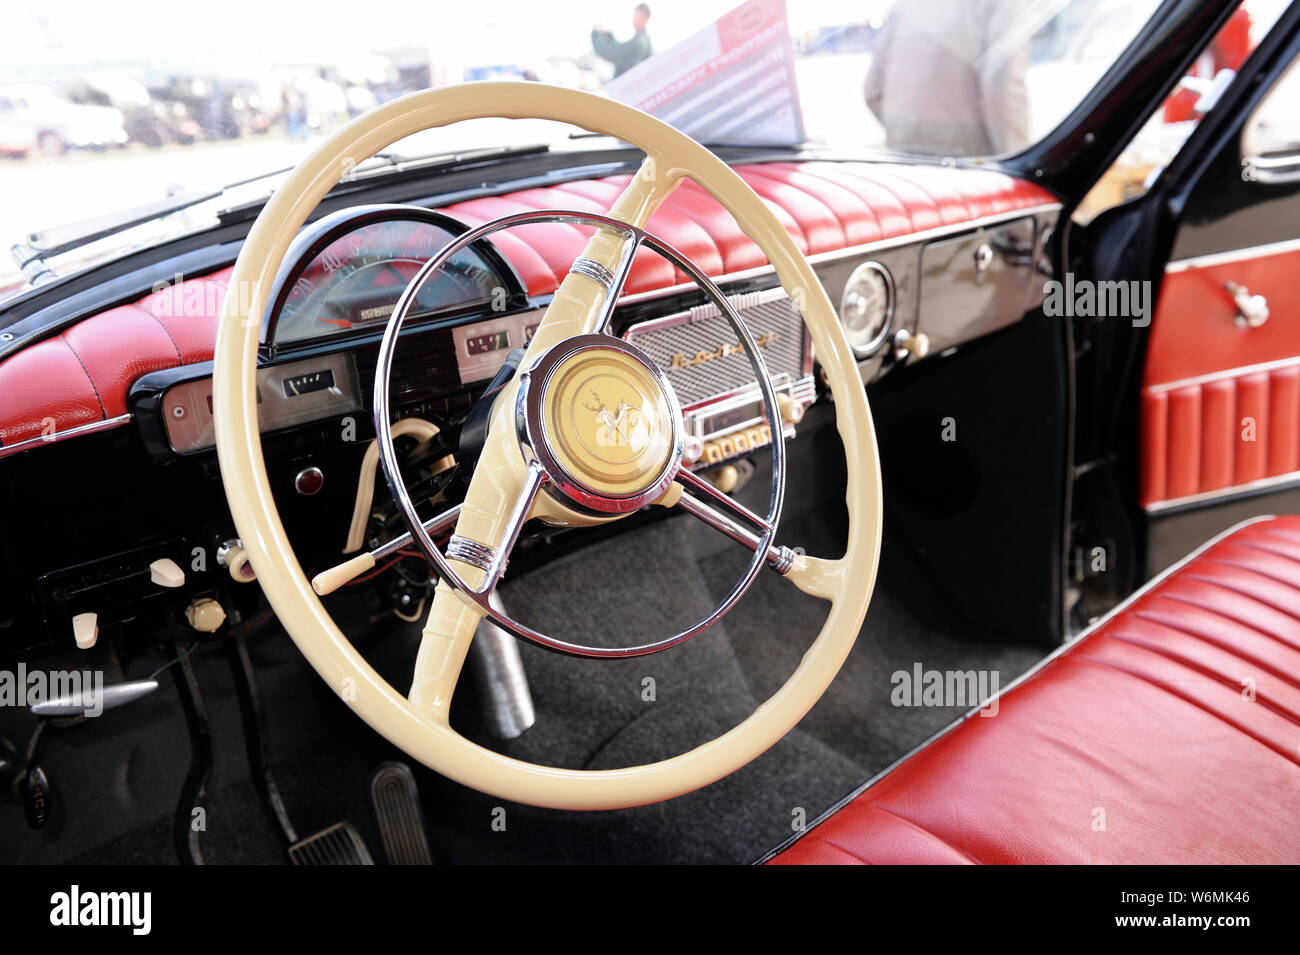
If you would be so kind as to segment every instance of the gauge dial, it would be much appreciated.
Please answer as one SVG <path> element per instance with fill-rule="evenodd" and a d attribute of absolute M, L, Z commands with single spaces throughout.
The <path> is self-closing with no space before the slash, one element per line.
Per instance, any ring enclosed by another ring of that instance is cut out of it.
<path fill-rule="evenodd" d="M 453 238 L 449 231 L 433 223 L 411 218 L 396 217 L 361 224 L 337 237 L 291 273 L 275 325 L 274 339 L 280 343 L 313 339 L 366 326 L 386 323 L 404 289 L 426 261 Z M 457 254 L 422 288 L 412 314 L 441 313 L 490 304 L 500 293 L 501 281 L 477 251 L 468 248 Z"/>
<path fill-rule="evenodd" d="M 891 275 L 885 267 L 873 260 L 859 265 L 854 271 L 846 284 L 841 303 L 840 315 L 850 343 L 855 353 L 861 357 L 871 354 L 878 349 L 887 336 L 894 311 L 894 287 Z"/>

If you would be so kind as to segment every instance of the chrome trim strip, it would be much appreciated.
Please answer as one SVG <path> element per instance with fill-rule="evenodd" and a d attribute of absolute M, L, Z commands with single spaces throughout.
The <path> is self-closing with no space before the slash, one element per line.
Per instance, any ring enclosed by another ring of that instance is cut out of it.
<path fill-rule="evenodd" d="M 1062 207 L 1060 203 L 1045 203 L 1005 213 L 1000 213 L 947 225 L 806 256 L 809 262 L 814 266 L 912 244 L 933 240 L 1049 213 L 1059 213 Z M 620 299 L 619 305 L 628 305 L 683 293 L 695 289 L 694 283 L 682 283 L 667 288 L 631 294 Z M 713 280 L 718 285 L 756 278 L 775 273 L 773 267 L 769 264 L 718 276 Z"/>
<path fill-rule="evenodd" d="M 64 440 L 109 430 L 128 424 L 132 416 L 128 413 L 113 418 L 92 422 L 62 431 L 57 431 L 50 435 L 32 438 L 10 445 L 0 446 L 0 459 L 39 446 L 57 443 Z"/>
<path fill-rule="evenodd" d="M 1156 502 L 1146 506 L 1144 511 L 1150 515 L 1157 516 L 1179 509 L 1239 497 L 1243 498 L 1259 493 L 1282 488 L 1292 484 L 1300 485 L 1300 470 L 1226 487 Z"/>
<path fill-rule="evenodd" d="M 1149 393 L 1161 393 L 1197 385 L 1300 365 L 1300 355 L 1283 359 L 1213 372 L 1165 383 L 1148 386 L 1145 390 Z"/>
<path fill-rule="evenodd" d="M 632 336 L 724 316 L 714 303 L 705 304 L 670 314 L 640 321 L 628 327 L 623 334 L 624 338 L 631 341 Z M 736 311 L 741 312 L 771 302 L 790 298 L 783 287 L 778 285 L 772 288 L 749 292 L 728 294 L 726 299 Z M 692 282 L 690 288 L 697 288 Z"/>
<path fill-rule="evenodd" d="M 592 259 L 585 257 L 580 257 L 574 261 L 569 270 L 570 274 L 579 274 L 591 279 L 597 283 L 604 290 L 608 290 L 613 283 L 614 275 L 612 271 Z"/>
<path fill-rule="evenodd" d="M 1300 239 L 1293 239 L 1190 257 L 1171 261 L 1166 265 L 1166 275 L 1199 268 L 1203 268 L 1300 250 Z"/>
<path fill-rule="evenodd" d="M 1074 637 L 1066 641 L 988 699 L 978 704 L 926 739 L 826 810 L 800 832 L 795 833 L 753 863 L 761 864 L 778 855 L 857 798 L 904 763 L 935 742 L 972 718 L 979 712 L 1026 682 L 1059 657 L 1094 633 L 1177 572 L 1226 538 L 1253 524 L 1274 519 L 1277 515 L 1260 515 L 1243 521 L 1225 530 L 1149 580 Z"/>
<path fill-rule="evenodd" d="M 496 553 L 492 547 L 463 537 L 453 535 L 449 540 L 446 546 L 446 557 L 450 560 L 457 560 L 487 571 L 491 568 Z"/>

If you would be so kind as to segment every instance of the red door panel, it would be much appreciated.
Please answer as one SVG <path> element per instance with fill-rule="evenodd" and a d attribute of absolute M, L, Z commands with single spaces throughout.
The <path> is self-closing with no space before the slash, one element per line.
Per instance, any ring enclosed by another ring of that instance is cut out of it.
<path fill-rule="evenodd" d="M 1292 280 L 1300 270 L 1300 246 L 1208 257 L 1199 261 L 1170 265 L 1151 324 L 1141 403 L 1141 504 L 1148 507 L 1207 492 L 1224 491 L 1300 470 L 1300 286 Z M 1239 327 L 1230 284 L 1267 298 L 1269 319 L 1259 327 Z"/>

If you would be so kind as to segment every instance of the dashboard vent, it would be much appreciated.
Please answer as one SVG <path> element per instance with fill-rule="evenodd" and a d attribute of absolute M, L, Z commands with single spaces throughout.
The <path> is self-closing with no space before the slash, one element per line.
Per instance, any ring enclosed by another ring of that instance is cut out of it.
<path fill-rule="evenodd" d="M 624 338 L 647 353 L 664 370 L 682 406 L 686 408 L 713 397 L 752 385 L 755 380 L 752 367 L 728 321 L 714 304 L 706 304 L 683 312 L 639 323 L 629 328 Z M 727 296 L 757 342 L 770 376 L 776 384 L 795 381 L 811 373 L 811 345 L 800 315 L 783 288 Z"/>

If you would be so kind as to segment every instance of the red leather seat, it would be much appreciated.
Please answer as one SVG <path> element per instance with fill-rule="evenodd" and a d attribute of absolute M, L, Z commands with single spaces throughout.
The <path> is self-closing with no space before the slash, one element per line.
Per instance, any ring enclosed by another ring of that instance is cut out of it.
<path fill-rule="evenodd" d="M 995 716 L 969 715 L 867 787 L 770 860 L 774 864 L 955 863 L 1300 863 L 1300 517 L 1253 521 L 1218 539 L 1166 574 L 1001 695 Z"/>

